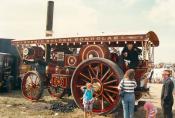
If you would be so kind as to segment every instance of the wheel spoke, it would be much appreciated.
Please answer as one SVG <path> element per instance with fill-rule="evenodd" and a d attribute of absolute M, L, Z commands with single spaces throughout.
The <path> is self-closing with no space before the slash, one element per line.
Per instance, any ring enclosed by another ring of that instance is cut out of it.
<path fill-rule="evenodd" d="M 31 97 L 30 90 L 28 88 L 26 91 L 26 96 L 27 94 L 30 98 Z"/>
<path fill-rule="evenodd" d="M 90 71 L 88 68 L 88 72 L 91 80 L 90 79 L 91 83 L 93 78 Z"/>
<path fill-rule="evenodd" d="M 35 84 L 36 84 L 38 79 L 37 75 L 36 77 L 34 85 Z"/>
<path fill-rule="evenodd" d="M 81 75 L 85 78 L 91 81 L 91 79 L 82 73 L 79 74 Z"/>
<path fill-rule="evenodd" d="M 104 85 L 117 82 L 119 80 L 114 79 L 116 80 L 112 80 L 104 83 Z"/>
<path fill-rule="evenodd" d="M 108 77 L 104 79 L 104 82 L 108 80 L 113 74 L 113 73 L 112 71 Z"/>
<path fill-rule="evenodd" d="M 95 75 L 96 75 L 91 65 L 89 65 L 90 70 L 91 70 L 95 77 Z"/>
<path fill-rule="evenodd" d="M 111 101 L 104 95 L 106 94 L 102 94 L 102 96 L 107 102 L 111 103 Z"/>
<path fill-rule="evenodd" d="M 80 88 L 85 85 L 76 85 L 77 88 Z"/>
<path fill-rule="evenodd" d="M 34 90 L 33 88 L 33 95 L 35 96 L 37 94 L 38 90 L 36 87 Z"/>
<path fill-rule="evenodd" d="M 39 87 L 41 85 L 38 83 L 34 85 L 37 87 Z"/>
<path fill-rule="evenodd" d="M 104 107 L 104 101 L 102 96 L 101 104 L 101 108 L 103 111 Z"/>
<path fill-rule="evenodd" d="M 29 91 L 29 92 L 31 96 L 29 97 L 33 98 L 33 88 L 31 87 Z"/>
<path fill-rule="evenodd" d="M 38 76 L 32 75 L 32 76 L 32 82 L 34 85 L 37 77 Z M 35 81 L 34 82 L 34 80 L 35 80 Z"/>
<path fill-rule="evenodd" d="M 110 71 L 110 69 L 107 70 L 107 71 L 103 76 L 101 80 L 102 82 L 106 76 Z"/>
<path fill-rule="evenodd" d="M 116 86 L 105 86 L 108 88 L 118 89 L 118 87 Z"/>
<path fill-rule="evenodd" d="M 31 81 L 32 86 L 33 85 L 33 81 L 30 75 L 29 78 Z"/>
<path fill-rule="evenodd" d="M 100 74 L 101 79 L 102 78 L 103 70 L 103 64 L 101 62 L 100 67 L 100 72 L 101 70 Z"/>
<path fill-rule="evenodd" d="M 26 83 L 26 86 L 32 86 L 32 84 L 30 83 Z"/>
<path fill-rule="evenodd" d="M 108 94 L 110 93 L 106 93 L 108 97 L 109 97 L 112 102 L 114 102 L 114 100 L 111 95 Z"/>
<path fill-rule="evenodd" d="M 84 83 L 90 83 L 86 80 L 82 79 L 82 81 L 86 82 Z"/>
<path fill-rule="evenodd" d="M 31 86 L 29 85 L 25 87 L 25 90 L 27 93 L 30 92 Z"/>
<path fill-rule="evenodd" d="M 104 88 L 104 91 L 107 91 L 114 94 L 118 94 L 118 92 L 114 91 Z"/>
<path fill-rule="evenodd" d="M 99 78 L 99 68 L 100 70 L 99 66 L 99 64 L 96 69 L 97 73 L 96 74 L 96 78 Z"/>

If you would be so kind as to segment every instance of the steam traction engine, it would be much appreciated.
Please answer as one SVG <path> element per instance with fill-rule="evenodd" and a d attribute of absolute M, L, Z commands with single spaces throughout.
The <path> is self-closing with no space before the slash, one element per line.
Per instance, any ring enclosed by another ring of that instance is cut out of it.
<path fill-rule="evenodd" d="M 80 108 L 82 108 L 82 94 L 80 87 L 85 85 L 85 83 L 90 82 L 99 86 L 97 88 L 94 95 L 97 99 L 94 104 L 93 111 L 98 114 L 104 114 L 109 113 L 117 109 L 120 102 L 119 92 L 117 88 L 118 85 L 123 76 L 124 71 L 117 65 L 118 54 L 110 51 L 110 49 L 117 48 L 121 48 L 125 46 L 129 42 L 133 42 L 135 46 L 142 48 L 142 56 L 139 65 L 136 69 L 136 80 L 139 86 L 141 79 L 150 67 L 149 65 L 153 64 L 154 58 L 154 47 L 158 46 L 159 42 L 157 37 L 155 33 L 151 31 L 146 34 L 130 35 L 123 35 L 101 36 L 76 37 L 62 38 L 43 39 L 31 40 L 15 40 L 11 42 L 17 47 L 20 54 L 22 60 L 21 64 L 22 88 L 22 92 L 25 98 L 30 100 L 35 101 L 41 98 L 44 88 L 47 88 L 51 96 L 58 98 L 62 97 L 69 89 L 70 89 L 75 101 Z M 136 92 L 136 98 L 140 100 L 142 93 L 140 88 Z"/>

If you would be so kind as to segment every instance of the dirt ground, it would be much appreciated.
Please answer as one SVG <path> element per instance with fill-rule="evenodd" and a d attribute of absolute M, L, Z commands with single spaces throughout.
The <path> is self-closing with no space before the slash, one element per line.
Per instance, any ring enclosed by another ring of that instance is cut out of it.
<path fill-rule="evenodd" d="M 58 100 L 56 100 L 50 97 L 46 91 L 43 98 L 43 99 L 38 102 L 32 102 L 27 100 L 23 98 L 20 91 L 13 91 L 10 93 L 0 93 L 0 118 L 83 118 L 83 111 L 80 109 L 76 108 L 73 112 L 69 113 L 65 113 L 55 112 L 49 109 L 51 103 L 58 102 Z M 157 118 L 162 118 L 162 113 L 160 105 L 160 96 L 162 84 L 149 84 L 150 88 L 150 93 L 152 97 L 150 99 L 148 96 L 144 96 L 141 100 L 147 101 L 151 101 L 158 109 L 158 111 Z M 135 112 L 135 118 L 144 118 L 145 113 L 142 106 Z M 103 116 L 94 115 L 94 118 L 114 118 L 114 114 L 109 114 L 111 115 Z M 116 112 L 116 118 L 122 118 L 122 112 L 120 111 L 118 112 Z M 175 118 L 175 104 L 173 107 L 173 114 Z M 72 99 L 70 98 L 65 98 L 68 99 Z M 66 102 L 66 100 L 63 101 Z"/>

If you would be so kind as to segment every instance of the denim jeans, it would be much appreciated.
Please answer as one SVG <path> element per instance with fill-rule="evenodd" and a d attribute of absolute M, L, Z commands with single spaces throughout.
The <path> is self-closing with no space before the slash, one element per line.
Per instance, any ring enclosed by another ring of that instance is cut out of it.
<path fill-rule="evenodd" d="M 125 93 L 123 99 L 122 97 L 122 102 L 124 114 L 124 118 L 134 118 L 134 112 L 135 98 L 135 94 L 133 93 Z"/>

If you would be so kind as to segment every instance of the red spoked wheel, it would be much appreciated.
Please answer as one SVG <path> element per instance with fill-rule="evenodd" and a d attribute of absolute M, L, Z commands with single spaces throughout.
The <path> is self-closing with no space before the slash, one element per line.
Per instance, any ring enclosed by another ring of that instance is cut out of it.
<path fill-rule="evenodd" d="M 51 85 L 48 86 L 48 91 L 51 96 L 58 99 L 62 97 L 63 97 L 64 92 L 65 94 L 65 89 L 61 87 L 55 87 Z"/>
<path fill-rule="evenodd" d="M 36 101 L 40 99 L 42 95 L 44 89 L 43 80 L 43 79 L 40 74 L 36 71 L 30 71 L 28 72 L 24 75 L 24 76 L 22 80 L 22 93 L 25 98 L 33 101 Z"/>
<path fill-rule="evenodd" d="M 120 100 L 118 88 L 117 88 L 120 81 L 123 76 L 123 73 L 119 67 L 113 62 L 107 59 L 103 58 L 91 58 L 93 59 L 89 59 L 81 63 L 76 69 L 73 74 L 71 82 L 71 86 L 72 94 L 76 103 L 79 107 L 83 109 L 82 99 L 83 93 L 80 89 L 81 86 L 85 86 L 86 83 L 89 82 L 97 86 L 94 95 L 97 99 L 98 100 L 95 100 L 93 107 L 93 112 L 97 113 L 98 114 L 106 114 L 111 112 L 115 110 L 118 106 L 120 102 Z"/>

